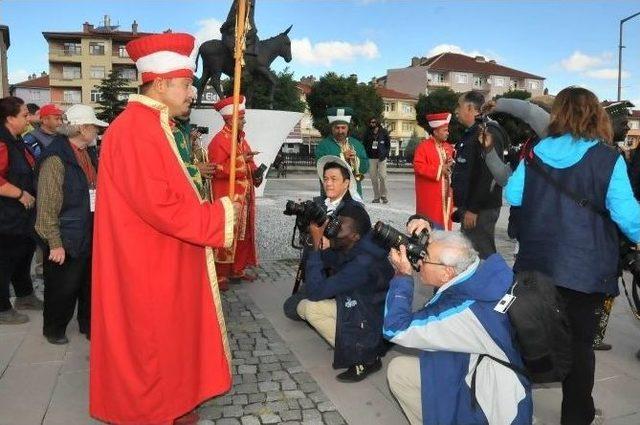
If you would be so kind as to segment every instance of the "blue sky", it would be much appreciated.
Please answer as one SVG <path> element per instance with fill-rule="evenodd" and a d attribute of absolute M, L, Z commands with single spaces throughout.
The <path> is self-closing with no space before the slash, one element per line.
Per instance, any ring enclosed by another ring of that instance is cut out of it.
<path fill-rule="evenodd" d="M 640 2 L 636 0 L 586 1 L 525 1 L 341 0 L 257 0 L 256 19 L 260 37 L 267 38 L 293 25 L 292 33 L 294 60 L 288 65 L 297 77 L 310 74 L 318 76 L 332 70 L 345 75 L 356 73 L 362 81 L 384 75 L 387 69 L 407 66 L 412 56 L 424 56 L 445 50 L 482 54 L 505 65 L 546 77 L 546 85 L 552 94 L 568 85 L 577 84 L 593 90 L 602 99 L 614 99 L 616 95 L 618 29 L 620 19 L 640 11 Z M 0 2 L 0 23 L 10 26 L 9 73 L 11 82 L 23 81 L 29 73 L 48 70 L 46 42 L 40 33 L 44 31 L 80 31 L 84 20 L 97 25 L 106 13 L 125 30 L 135 18 L 141 31 L 160 31 L 170 28 L 176 31 L 185 31 L 206 39 L 217 36 L 219 25 L 225 18 L 232 0 L 179 1 L 117 0 L 52 1 L 6 0 Z M 640 109 L 640 16 L 624 24 L 623 97 L 631 99 Z M 273 68 L 282 69 L 287 64 L 277 59 Z"/>

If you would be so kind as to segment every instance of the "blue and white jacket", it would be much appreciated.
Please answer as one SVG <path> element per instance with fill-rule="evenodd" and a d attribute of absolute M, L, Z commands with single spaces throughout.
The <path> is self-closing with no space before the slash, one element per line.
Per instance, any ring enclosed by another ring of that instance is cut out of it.
<path fill-rule="evenodd" d="M 413 280 L 411 276 L 396 276 L 391 282 L 385 306 L 384 335 L 388 340 L 402 346 L 420 349 L 420 364 L 423 422 L 428 425 L 531 424 L 533 408 L 529 381 L 509 368 L 489 358 L 484 358 L 478 363 L 479 356 L 483 354 L 492 356 L 522 368 L 522 360 L 513 342 L 513 331 L 507 315 L 493 311 L 494 307 L 511 286 L 513 279 L 512 271 L 499 254 L 494 254 L 482 263 L 476 262 L 465 271 L 440 288 L 436 296 L 417 312 L 412 312 Z M 471 391 L 471 381 L 475 370 L 476 376 L 475 405 Z"/>

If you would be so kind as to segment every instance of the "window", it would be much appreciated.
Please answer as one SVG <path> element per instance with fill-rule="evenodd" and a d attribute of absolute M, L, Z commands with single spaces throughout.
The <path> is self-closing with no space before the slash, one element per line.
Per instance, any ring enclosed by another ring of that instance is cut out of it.
<path fill-rule="evenodd" d="M 392 122 L 388 124 L 387 129 L 390 132 L 394 132 L 396 129 L 396 123 L 394 122 Z"/>
<path fill-rule="evenodd" d="M 438 72 L 427 72 L 427 78 L 429 82 L 433 84 L 444 83 L 445 81 L 445 77 L 444 73 Z"/>
<path fill-rule="evenodd" d="M 102 93 L 98 90 L 91 90 L 91 102 L 96 103 L 100 101 L 102 97 Z"/>
<path fill-rule="evenodd" d="M 129 56 L 127 51 L 125 45 L 122 45 L 118 46 L 118 56 L 122 58 L 128 58 Z"/>
<path fill-rule="evenodd" d="M 80 79 L 81 77 L 81 68 L 76 66 L 63 66 L 62 69 L 62 78 L 66 80 L 75 79 Z"/>
<path fill-rule="evenodd" d="M 118 68 L 118 73 L 119 77 L 128 80 L 135 80 L 137 79 L 136 70 L 133 68 L 120 68 L 119 70 Z"/>
<path fill-rule="evenodd" d="M 529 81 L 529 89 L 532 90 L 538 90 L 539 86 L 538 82 L 536 81 Z"/>
<path fill-rule="evenodd" d="M 81 45 L 78 43 L 64 43 L 63 45 L 63 49 L 64 55 L 81 55 Z"/>
<path fill-rule="evenodd" d="M 105 53 L 105 44 L 102 42 L 90 42 L 89 45 L 89 53 L 92 55 L 104 55 Z"/>
<path fill-rule="evenodd" d="M 404 122 L 402 124 L 402 131 L 405 132 L 411 131 L 413 130 L 413 126 L 412 123 Z"/>
<path fill-rule="evenodd" d="M 456 76 L 456 82 L 459 84 L 468 84 L 468 74 L 464 73 L 457 73 Z"/>
<path fill-rule="evenodd" d="M 79 90 L 65 90 L 63 93 L 63 98 L 65 103 L 68 103 L 77 104 L 82 102 L 81 97 L 81 91 Z"/>
<path fill-rule="evenodd" d="M 410 114 L 413 113 L 413 109 L 412 105 L 406 103 L 402 103 L 402 112 L 406 114 Z"/>
<path fill-rule="evenodd" d="M 474 75 L 474 87 L 482 87 L 484 83 L 482 76 L 476 75 Z"/>
<path fill-rule="evenodd" d="M 105 67 L 103 66 L 91 66 L 91 78 L 96 79 L 104 79 L 105 77 Z"/>
<path fill-rule="evenodd" d="M 117 95 L 117 99 L 120 101 L 127 101 L 130 95 L 135 93 L 125 92 L 119 92 Z"/>
<path fill-rule="evenodd" d="M 503 87 L 504 85 L 504 78 L 500 77 L 494 77 L 494 86 L 499 87 Z"/>
<path fill-rule="evenodd" d="M 391 102 L 393 103 L 385 103 L 385 112 L 393 112 L 396 110 L 396 106 L 395 103 Z"/>

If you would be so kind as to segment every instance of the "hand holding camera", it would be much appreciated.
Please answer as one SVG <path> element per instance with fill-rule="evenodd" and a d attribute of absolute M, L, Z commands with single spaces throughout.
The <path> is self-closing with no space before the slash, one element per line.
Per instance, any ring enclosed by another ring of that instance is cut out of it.
<path fill-rule="evenodd" d="M 397 250 L 397 254 L 401 258 L 397 258 L 399 267 L 404 271 L 396 269 L 403 274 L 406 268 L 403 264 L 402 256 L 406 257 L 411 266 L 414 270 L 419 271 L 420 267 L 420 263 L 427 255 L 426 251 L 429 240 L 429 226 L 423 226 L 420 233 L 408 236 L 379 220 L 375 225 L 373 231 L 373 237 L 381 245 L 393 250 Z M 389 259 L 393 262 L 391 255 Z"/>
<path fill-rule="evenodd" d="M 398 274 L 408 275 L 412 275 L 412 266 L 407 256 L 407 252 L 405 246 L 401 245 L 399 249 L 393 248 L 390 249 L 389 259 L 392 265 Z"/>

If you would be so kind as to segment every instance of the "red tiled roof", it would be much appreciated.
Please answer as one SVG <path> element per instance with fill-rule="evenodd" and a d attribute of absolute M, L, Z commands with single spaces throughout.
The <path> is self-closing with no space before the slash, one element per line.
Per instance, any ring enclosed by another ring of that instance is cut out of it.
<path fill-rule="evenodd" d="M 418 98 L 409 94 L 404 93 L 393 90 L 385 87 L 380 86 L 376 87 L 376 91 L 379 96 L 383 98 L 396 99 L 400 99 L 417 100 Z"/>
<path fill-rule="evenodd" d="M 310 85 L 303 83 L 299 83 L 301 82 L 297 83 L 297 88 L 301 91 L 306 95 L 308 95 L 311 91 L 312 87 Z"/>
<path fill-rule="evenodd" d="M 516 78 L 526 78 L 542 80 L 546 78 L 497 64 L 496 62 L 485 61 L 478 61 L 476 58 L 460 54 L 447 52 L 442 54 L 436 55 L 426 59 L 420 64 L 434 70 L 449 71 L 456 71 L 469 72 L 481 74 L 504 76 Z"/>
<path fill-rule="evenodd" d="M 632 118 L 636 118 L 640 119 L 640 110 L 632 110 L 631 113 Z"/>
<path fill-rule="evenodd" d="M 45 75 L 40 77 L 29 80 L 24 81 L 11 86 L 17 87 L 26 88 L 39 88 L 48 89 L 50 86 L 49 80 L 49 76 Z"/>

